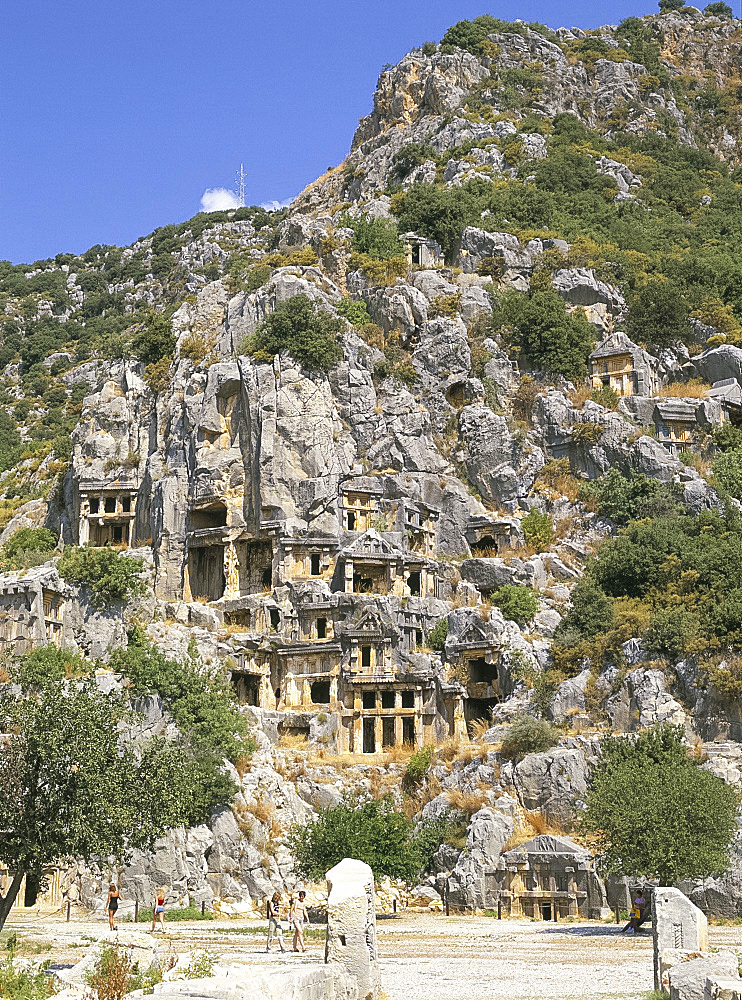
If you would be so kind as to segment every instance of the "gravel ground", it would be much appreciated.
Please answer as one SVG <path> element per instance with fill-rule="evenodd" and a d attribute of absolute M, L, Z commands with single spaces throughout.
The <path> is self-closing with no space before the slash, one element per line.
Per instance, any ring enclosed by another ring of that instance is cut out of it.
<path fill-rule="evenodd" d="M 552 923 L 472 917 L 407 914 L 377 921 L 382 984 L 389 1000 L 481 1000 L 500 997 L 515 1000 L 637 1000 L 653 988 L 651 931 L 645 930 L 634 938 L 619 934 L 617 925 L 592 922 Z M 260 921 L 223 922 L 172 923 L 157 937 L 177 952 L 206 948 L 228 962 L 265 968 L 322 962 L 324 948 L 319 929 L 313 927 L 307 955 L 265 953 Z M 16 931 L 22 955 L 69 965 L 80 960 L 92 941 L 109 935 L 104 920 L 74 920 L 68 924 L 55 917 L 9 920 L 2 938 Z M 711 946 L 731 948 L 742 953 L 742 926 L 710 927 Z M 135 931 L 132 924 L 121 924 L 122 930 Z M 146 933 L 147 925 L 138 925 L 137 932 Z"/>

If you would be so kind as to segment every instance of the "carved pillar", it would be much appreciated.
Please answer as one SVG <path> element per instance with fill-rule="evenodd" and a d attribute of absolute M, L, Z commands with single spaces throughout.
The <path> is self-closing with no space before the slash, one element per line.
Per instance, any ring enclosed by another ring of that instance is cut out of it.
<path fill-rule="evenodd" d="M 89 524 L 90 506 L 88 498 L 86 497 L 81 500 L 78 528 L 78 541 L 81 546 L 88 544 L 89 540 Z"/>
<path fill-rule="evenodd" d="M 224 550 L 224 572 L 225 582 L 224 597 L 228 599 L 238 597 L 240 592 L 239 569 L 239 565 L 235 546 L 233 541 L 229 541 Z"/>

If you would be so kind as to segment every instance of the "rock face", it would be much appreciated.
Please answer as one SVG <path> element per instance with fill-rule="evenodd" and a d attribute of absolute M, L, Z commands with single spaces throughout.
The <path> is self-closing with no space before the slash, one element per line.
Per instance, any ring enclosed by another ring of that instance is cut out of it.
<path fill-rule="evenodd" d="M 709 697 L 700 692 L 693 670 L 677 665 L 678 692 L 651 663 L 639 637 L 628 637 L 615 664 L 581 664 L 544 706 L 539 674 L 553 666 L 550 647 L 591 553 L 617 527 L 581 501 L 581 481 L 616 471 L 675 484 L 692 514 L 723 505 L 683 451 L 686 432 L 705 441 L 741 400 L 742 350 L 726 343 L 692 357 L 682 344 L 652 355 L 627 339 L 626 261 L 604 260 L 590 241 L 529 234 L 525 216 L 574 179 L 555 176 L 555 149 L 570 129 L 602 138 L 670 134 L 689 147 L 708 146 L 734 168 L 742 148 L 730 119 L 677 96 L 661 80 L 703 80 L 712 93 L 736 85 L 740 61 L 739 24 L 688 8 L 641 21 L 664 72 L 626 58 L 627 28 L 603 27 L 596 35 L 507 24 L 483 42 L 480 56 L 454 46 L 426 44 L 380 74 L 371 114 L 360 122 L 347 160 L 304 190 L 285 213 L 192 220 L 179 236 L 161 231 L 115 254 L 111 248 L 30 271 L 67 289 L 64 309 L 36 291 L 23 301 L 3 290 L 3 323 L 105 321 L 116 303 L 135 344 L 150 310 L 172 314 L 173 351 L 151 365 L 132 360 L 129 342 L 110 345 L 124 360 L 89 359 L 90 342 L 46 357 L 39 384 L 61 372 L 51 390 L 77 418 L 68 470 L 38 449 L 6 481 L 9 519 L 0 544 L 20 528 L 49 527 L 61 545 L 114 546 L 142 559 L 146 596 L 126 606 L 93 607 L 88 591 L 62 582 L 53 563 L 0 575 L 0 641 L 19 653 L 48 641 L 105 663 L 136 622 L 157 647 L 176 659 L 196 650 L 205 669 L 224 668 L 260 746 L 236 781 L 236 799 L 195 830 L 174 830 L 148 854 L 134 854 L 120 872 L 123 891 L 144 904 L 160 882 L 171 887 L 170 902 L 218 902 L 248 912 L 268 894 L 297 884 L 284 833 L 347 794 L 376 795 L 387 780 L 398 794 L 403 771 L 379 771 L 384 750 L 477 742 L 476 757 L 433 775 L 441 786 L 423 812 L 438 817 L 463 797 L 470 820 L 464 852 L 445 844 L 436 855 L 436 874 L 449 873 L 452 902 L 481 909 L 504 846 L 527 818 L 565 828 L 583 806 L 597 741 L 576 735 L 516 763 L 499 761 L 494 748 L 517 713 L 541 710 L 578 734 L 597 704 L 614 731 L 629 732 L 667 721 L 715 735 Z M 588 318 L 596 333 L 589 385 L 534 370 L 506 322 L 491 323 L 505 297 L 548 291 L 551 304 Z M 336 364 L 322 364 L 321 350 L 257 352 L 253 338 L 267 319 L 298 296 L 339 326 Z M 601 156 L 590 139 L 575 154 L 587 178 L 624 221 L 652 204 L 644 154 Z M 402 232 L 389 260 L 361 250 L 362 220 L 390 220 L 419 195 L 465 209 L 423 233 Z M 20 398 L 29 376 L 25 359 L 6 366 L 6 416 L 29 405 L 18 454 L 37 428 L 46 449 L 57 409 Z M 102 903 L 107 868 L 68 871 L 64 892 L 90 906 Z M 688 890 L 706 906 L 739 908 L 737 861 L 728 876 Z M 321 757 L 302 768 L 283 751 L 306 742 L 306 753 L 362 757 L 350 779 Z M 656 396 L 663 384 L 692 376 L 717 383 L 705 399 Z M 529 588 L 538 610 L 521 625 L 506 616 L 508 587 Z M 549 517 L 555 536 L 542 546 L 521 526 L 531 510 Z M 147 735 L 172 726 L 155 695 L 147 705 Z M 481 185 L 492 185 L 492 203 L 469 211 Z M 738 783 L 740 768 L 717 762 L 711 768 Z M 718 344 L 710 327 L 693 320 L 700 338 Z M 437 904 L 438 881 L 416 897 Z M 23 504 L 26 475 L 40 497 Z M 711 207 L 701 194 L 688 218 Z M 497 192 L 515 192 L 507 211 Z"/>
<path fill-rule="evenodd" d="M 353 859 L 346 858 L 327 872 L 328 900 L 328 916 L 325 961 L 338 963 L 357 984 L 359 999 L 372 1000 L 380 994 L 380 985 L 376 939 L 376 920 L 374 900 L 374 876 L 370 867 L 364 863 Z"/>
<path fill-rule="evenodd" d="M 449 879 L 449 901 L 454 906 L 482 909 L 486 907 L 486 872 L 496 865 L 505 844 L 513 833 L 516 802 L 504 794 L 496 800 L 493 807 L 484 807 L 472 816 L 465 848 Z"/>

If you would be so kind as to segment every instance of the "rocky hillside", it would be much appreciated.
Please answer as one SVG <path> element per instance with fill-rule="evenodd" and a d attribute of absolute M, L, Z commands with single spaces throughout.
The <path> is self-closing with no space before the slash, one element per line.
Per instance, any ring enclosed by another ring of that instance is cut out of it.
<path fill-rule="evenodd" d="M 289 825 L 353 792 L 392 795 L 414 816 L 459 811 L 459 844 L 441 847 L 429 884 L 416 898 L 440 903 L 436 875 L 450 871 L 454 903 L 483 907 L 484 871 L 527 832 L 568 828 L 584 794 L 598 733 L 676 722 L 708 753 L 708 767 L 739 784 L 742 527 L 742 289 L 739 71 L 742 24 L 719 12 L 686 8 L 588 32 L 484 19 L 462 22 L 383 73 L 345 162 L 307 187 L 287 211 L 214 213 L 159 230 L 128 248 L 101 247 L 24 267 L 0 264 L 2 564 L 4 618 L 20 621 L 14 595 L 58 593 L 65 609 L 39 633 L 2 633 L 6 641 L 55 641 L 104 666 L 135 625 L 173 659 L 197 650 L 204 665 L 227 671 L 259 741 L 250 768 L 234 773 L 241 795 L 206 827 L 174 834 L 154 858 L 141 857 L 123 873 L 124 889 L 143 896 L 164 878 L 180 897 L 248 907 L 295 879 L 284 839 Z M 98 607 L 84 581 L 58 576 L 56 548 L 112 545 L 142 559 L 146 596 Z M 542 715 L 563 728 L 560 745 L 513 763 L 497 749 L 520 714 Z M 67 874 L 74 895 L 92 903 L 109 877 L 105 870 Z M 435 745 L 414 795 L 402 783 L 407 756 Z M 735 872 L 702 898 L 710 906 L 738 909 Z M 44 526 L 54 536 L 45 551 L 19 550 L 17 530 Z M 168 724 L 156 705 L 152 725 Z"/>

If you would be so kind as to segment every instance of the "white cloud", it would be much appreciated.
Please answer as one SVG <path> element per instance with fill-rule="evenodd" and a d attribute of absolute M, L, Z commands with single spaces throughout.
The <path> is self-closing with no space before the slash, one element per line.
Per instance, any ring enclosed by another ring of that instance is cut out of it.
<path fill-rule="evenodd" d="M 260 207 L 267 211 L 276 211 L 290 206 L 294 198 L 288 198 L 282 201 L 274 200 L 260 204 Z"/>
<path fill-rule="evenodd" d="M 232 191 L 225 188 L 207 188 L 204 192 L 201 199 L 201 211 L 206 212 L 222 211 L 232 209 L 239 208 L 240 204 L 238 196 Z"/>

